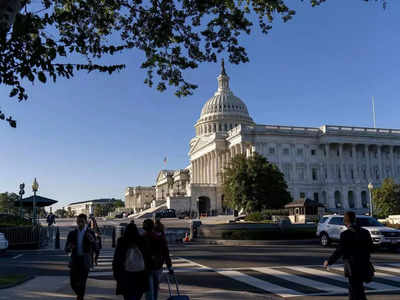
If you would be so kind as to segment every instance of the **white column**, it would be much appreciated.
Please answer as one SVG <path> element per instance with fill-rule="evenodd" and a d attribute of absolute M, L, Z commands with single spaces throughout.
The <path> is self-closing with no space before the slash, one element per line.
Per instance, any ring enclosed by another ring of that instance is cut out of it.
<path fill-rule="evenodd" d="M 356 149 L 356 145 L 354 144 L 352 144 L 352 150 L 351 148 L 352 153 L 353 163 L 353 175 L 354 177 L 353 182 L 358 182 L 358 168 L 357 164 Z"/>
<path fill-rule="evenodd" d="M 330 145 L 329 143 L 324 145 L 325 146 L 326 158 L 327 177 L 327 183 L 329 183 L 331 182 L 330 169 L 330 149 L 329 145 Z M 327 200 L 328 198 L 328 191 L 327 193 Z"/>
<path fill-rule="evenodd" d="M 395 177 L 395 171 L 394 154 L 394 146 L 389 146 L 390 154 L 391 170 L 391 175 L 394 180 Z"/>
<path fill-rule="evenodd" d="M 366 143 L 364 146 L 365 155 L 367 164 L 366 172 L 367 174 L 366 173 L 367 181 L 369 182 L 371 181 L 371 177 L 370 160 L 369 151 L 369 147 Z"/>
<path fill-rule="evenodd" d="M 377 152 L 379 167 L 378 165 L 379 171 L 379 180 L 381 183 L 384 177 L 384 169 L 382 163 L 382 156 L 381 145 L 377 145 Z"/>
<path fill-rule="evenodd" d="M 339 146 L 339 159 L 340 167 L 339 165 L 341 177 L 339 180 L 340 182 L 344 183 L 345 181 L 345 171 L 343 167 L 343 144 L 340 143 Z"/>

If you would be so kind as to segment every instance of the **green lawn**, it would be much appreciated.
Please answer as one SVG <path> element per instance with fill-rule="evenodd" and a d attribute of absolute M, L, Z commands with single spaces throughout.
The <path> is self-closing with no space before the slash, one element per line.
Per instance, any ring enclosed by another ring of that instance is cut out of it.
<path fill-rule="evenodd" d="M 27 275 L 23 274 L 14 274 L 10 275 L 0 276 L 0 288 L 9 286 L 10 285 L 18 284 L 19 283 L 25 281 L 28 277 Z"/>

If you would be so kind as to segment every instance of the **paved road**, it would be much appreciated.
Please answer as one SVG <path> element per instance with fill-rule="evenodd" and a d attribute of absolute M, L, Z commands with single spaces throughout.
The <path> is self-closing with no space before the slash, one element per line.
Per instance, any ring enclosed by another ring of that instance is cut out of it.
<path fill-rule="evenodd" d="M 295 297 L 300 300 L 307 299 L 346 299 L 342 296 L 346 293 L 347 284 L 342 275 L 342 266 L 338 265 L 329 271 L 323 270 L 320 266 L 323 261 L 333 250 L 322 248 L 317 245 L 277 245 L 240 247 L 192 244 L 193 245 L 180 245 L 171 247 L 174 266 L 179 281 L 185 293 L 189 293 L 193 299 L 262 299 L 290 298 Z M 35 275 L 65 278 L 69 274 L 66 265 L 67 257 L 60 251 L 10 251 L 6 256 L 0 258 L 1 272 L 25 272 Z M 373 255 L 373 261 L 377 267 L 378 273 L 375 281 L 368 285 L 368 292 L 374 300 L 385 294 L 385 299 L 398 299 L 400 294 L 400 254 L 380 251 Z M 99 289 L 104 289 L 103 293 L 109 295 L 103 299 L 120 299 L 113 296 L 114 282 L 111 275 L 111 265 L 113 253 L 113 248 L 103 250 L 100 259 L 100 264 L 90 275 L 89 290 L 92 289 L 93 293 Z M 165 283 L 162 287 L 164 295 L 167 291 Z"/>

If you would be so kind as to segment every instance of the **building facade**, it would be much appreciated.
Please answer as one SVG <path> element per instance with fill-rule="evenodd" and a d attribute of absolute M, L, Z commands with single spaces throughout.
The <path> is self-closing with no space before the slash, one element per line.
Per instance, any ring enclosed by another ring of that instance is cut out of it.
<path fill-rule="evenodd" d="M 400 130 L 370 128 L 347 126 L 335 126 L 325 125 L 318 128 L 287 126 L 261 125 L 255 124 L 249 114 L 245 103 L 233 94 L 229 86 L 229 79 L 222 64 L 222 71 L 218 78 L 218 89 L 212 98 L 205 103 L 199 119 L 195 125 L 196 136 L 190 141 L 190 165 L 187 169 L 190 173 L 190 181 L 187 194 L 190 198 L 191 208 L 204 213 L 220 212 L 223 208 L 222 172 L 233 156 L 242 153 L 248 156 L 256 152 L 264 156 L 271 162 L 277 165 L 284 174 L 293 199 L 306 198 L 317 200 L 332 212 L 340 212 L 348 208 L 362 214 L 368 211 L 369 201 L 368 182 L 378 187 L 384 178 L 392 176 L 398 183 L 400 176 Z"/>
<path fill-rule="evenodd" d="M 125 194 L 125 208 L 133 210 L 134 212 L 138 212 L 151 207 L 151 204 L 155 199 L 156 190 L 154 186 L 138 186 L 134 187 L 127 187 Z"/>
<path fill-rule="evenodd" d="M 65 208 L 68 212 L 69 211 L 73 212 L 76 217 L 80 214 L 84 214 L 88 215 L 94 213 L 94 206 L 97 205 L 107 205 L 114 204 L 117 200 L 113 198 L 111 199 L 99 199 L 84 201 L 76 202 L 68 204 Z"/>

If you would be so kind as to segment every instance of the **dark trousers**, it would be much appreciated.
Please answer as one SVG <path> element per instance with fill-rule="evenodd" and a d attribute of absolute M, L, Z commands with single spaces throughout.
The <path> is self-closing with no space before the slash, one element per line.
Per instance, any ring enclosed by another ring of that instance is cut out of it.
<path fill-rule="evenodd" d="M 353 277 L 349 277 L 349 300 L 366 300 L 365 290 L 363 281 L 361 279 Z"/>
<path fill-rule="evenodd" d="M 73 290 L 77 296 L 82 297 L 82 300 L 85 293 L 86 283 L 88 276 L 89 270 L 86 265 L 85 262 L 84 256 L 76 256 L 70 270 L 70 283 Z"/>
<path fill-rule="evenodd" d="M 132 294 L 126 294 L 122 295 L 124 296 L 124 300 L 140 300 L 142 298 L 143 292 L 136 292 Z"/>

